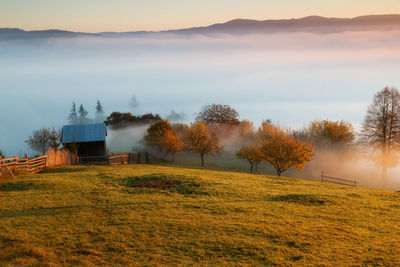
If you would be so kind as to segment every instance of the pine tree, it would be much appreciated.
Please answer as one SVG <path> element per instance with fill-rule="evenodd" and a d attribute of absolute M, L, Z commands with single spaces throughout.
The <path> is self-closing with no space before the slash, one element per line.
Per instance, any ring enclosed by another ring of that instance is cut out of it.
<path fill-rule="evenodd" d="M 99 100 L 97 100 L 96 109 L 96 113 L 95 122 L 98 123 L 104 123 L 105 119 L 105 115 L 103 109 L 103 108 Z"/>
<path fill-rule="evenodd" d="M 88 123 L 88 117 L 87 119 L 88 111 L 85 110 L 82 104 L 81 104 L 78 112 L 79 114 L 79 124 L 83 124 Z"/>
<path fill-rule="evenodd" d="M 72 108 L 69 115 L 68 120 L 70 124 L 77 124 L 78 122 L 78 117 L 76 107 L 75 101 L 74 103 L 73 101 Z"/>

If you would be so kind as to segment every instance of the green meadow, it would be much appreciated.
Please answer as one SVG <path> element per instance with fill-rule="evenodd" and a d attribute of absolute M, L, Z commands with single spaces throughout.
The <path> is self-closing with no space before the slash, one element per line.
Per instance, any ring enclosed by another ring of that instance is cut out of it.
<path fill-rule="evenodd" d="M 184 265 L 272 265 L 367 266 L 389 266 L 400 265 L 400 192 L 366 189 L 274 176 L 151 165 L 124 165 L 120 166 L 77 166 L 51 169 L 39 174 L 19 176 L 16 180 L 9 178 L 0 180 L 0 266 L 89 266 Z"/>

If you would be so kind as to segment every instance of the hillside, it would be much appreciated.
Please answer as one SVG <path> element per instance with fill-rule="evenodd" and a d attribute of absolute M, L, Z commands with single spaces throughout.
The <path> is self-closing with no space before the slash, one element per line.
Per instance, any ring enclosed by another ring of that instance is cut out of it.
<path fill-rule="evenodd" d="M 262 175 L 177 168 L 152 165 L 126 165 L 122 166 L 84 166 L 53 169 L 41 174 L 21 176 L 16 180 L 0 180 L 1 199 L 0 216 L 0 265 L 120 265 L 175 265 L 179 264 L 214 265 L 246 264 L 253 265 L 372 265 L 398 265 L 400 257 L 400 224 L 400 192 L 373 190 Z"/>
<path fill-rule="evenodd" d="M 139 31 L 117 32 L 86 33 L 82 32 L 75 32 L 55 29 L 49 30 L 45 30 L 27 31 L 15 28 L 0 28 L 0 40 L 6 40 L 25 39 L 29 40 L 33 39 L 54 38 L 94 37 L 120 37 L 174 34 L 179 35 L 194 35 L 199 34 L 203 35 L 226 34 L 240 35 L 247 34 L 265 34 L 287 32 L 331 33 L 349 31 L 365 31 L 400 30 L 400 15 L 394 14 L 389 15 L 370 15 L 351 18 L 329 18 L 318 16 L 310 16 L 297 19 L 263 20 L 236 19 L 224 23 L 220 23 L 202 27 L 196 27 L 184 29 L 167 30 L 155 32 L 156 31 Z"/>

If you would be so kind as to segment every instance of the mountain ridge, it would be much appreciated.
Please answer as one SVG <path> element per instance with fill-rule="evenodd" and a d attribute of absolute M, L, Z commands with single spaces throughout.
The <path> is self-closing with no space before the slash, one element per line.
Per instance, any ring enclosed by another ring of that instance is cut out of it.
<path fill-rule="evenodd" d="M 77 32 L 65 30 L 55 29 L 38 30 L 28 31 L 17 28 L 0 28 L 0 39 L 46 38 L 59 37 L 77 37 L 81 36 L 104 37 L 120 37 L 145 35 L 166 34 L 190 35 L 201 34 L 205 35 L 212 34 L 237 34 L 241 35 L 246 34 L 266 34 L 284 32 L 297 32 L 328 33 L 350 31 L 383 30 L 400 30 L 400 14 L 386 14 L 382 15 L 368 15 L 351 18 L 346 18 L 324 17 L 315 15 L 299 18 L 271 20 L 258 20 L 237 18 L 223 23 L 218 23 L 206 26 L 193 27 L 180 29 L 174 29 L 158 31 L 136 31 L 114 32 L 101 32 L 95 33 Z"/>

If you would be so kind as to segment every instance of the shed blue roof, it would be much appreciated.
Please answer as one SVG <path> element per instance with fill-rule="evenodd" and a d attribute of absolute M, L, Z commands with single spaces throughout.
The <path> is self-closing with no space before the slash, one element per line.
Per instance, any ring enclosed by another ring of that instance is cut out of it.
<path fill-rule="evenodd" d="M 77 143 L 86 142 L 90 142 L 105 141 L 107 133 L 105 124 L 82 124 L 78 125 L 64 125 L 62 132 L 62 143 L 71 143 L 75 142 Z"/>

